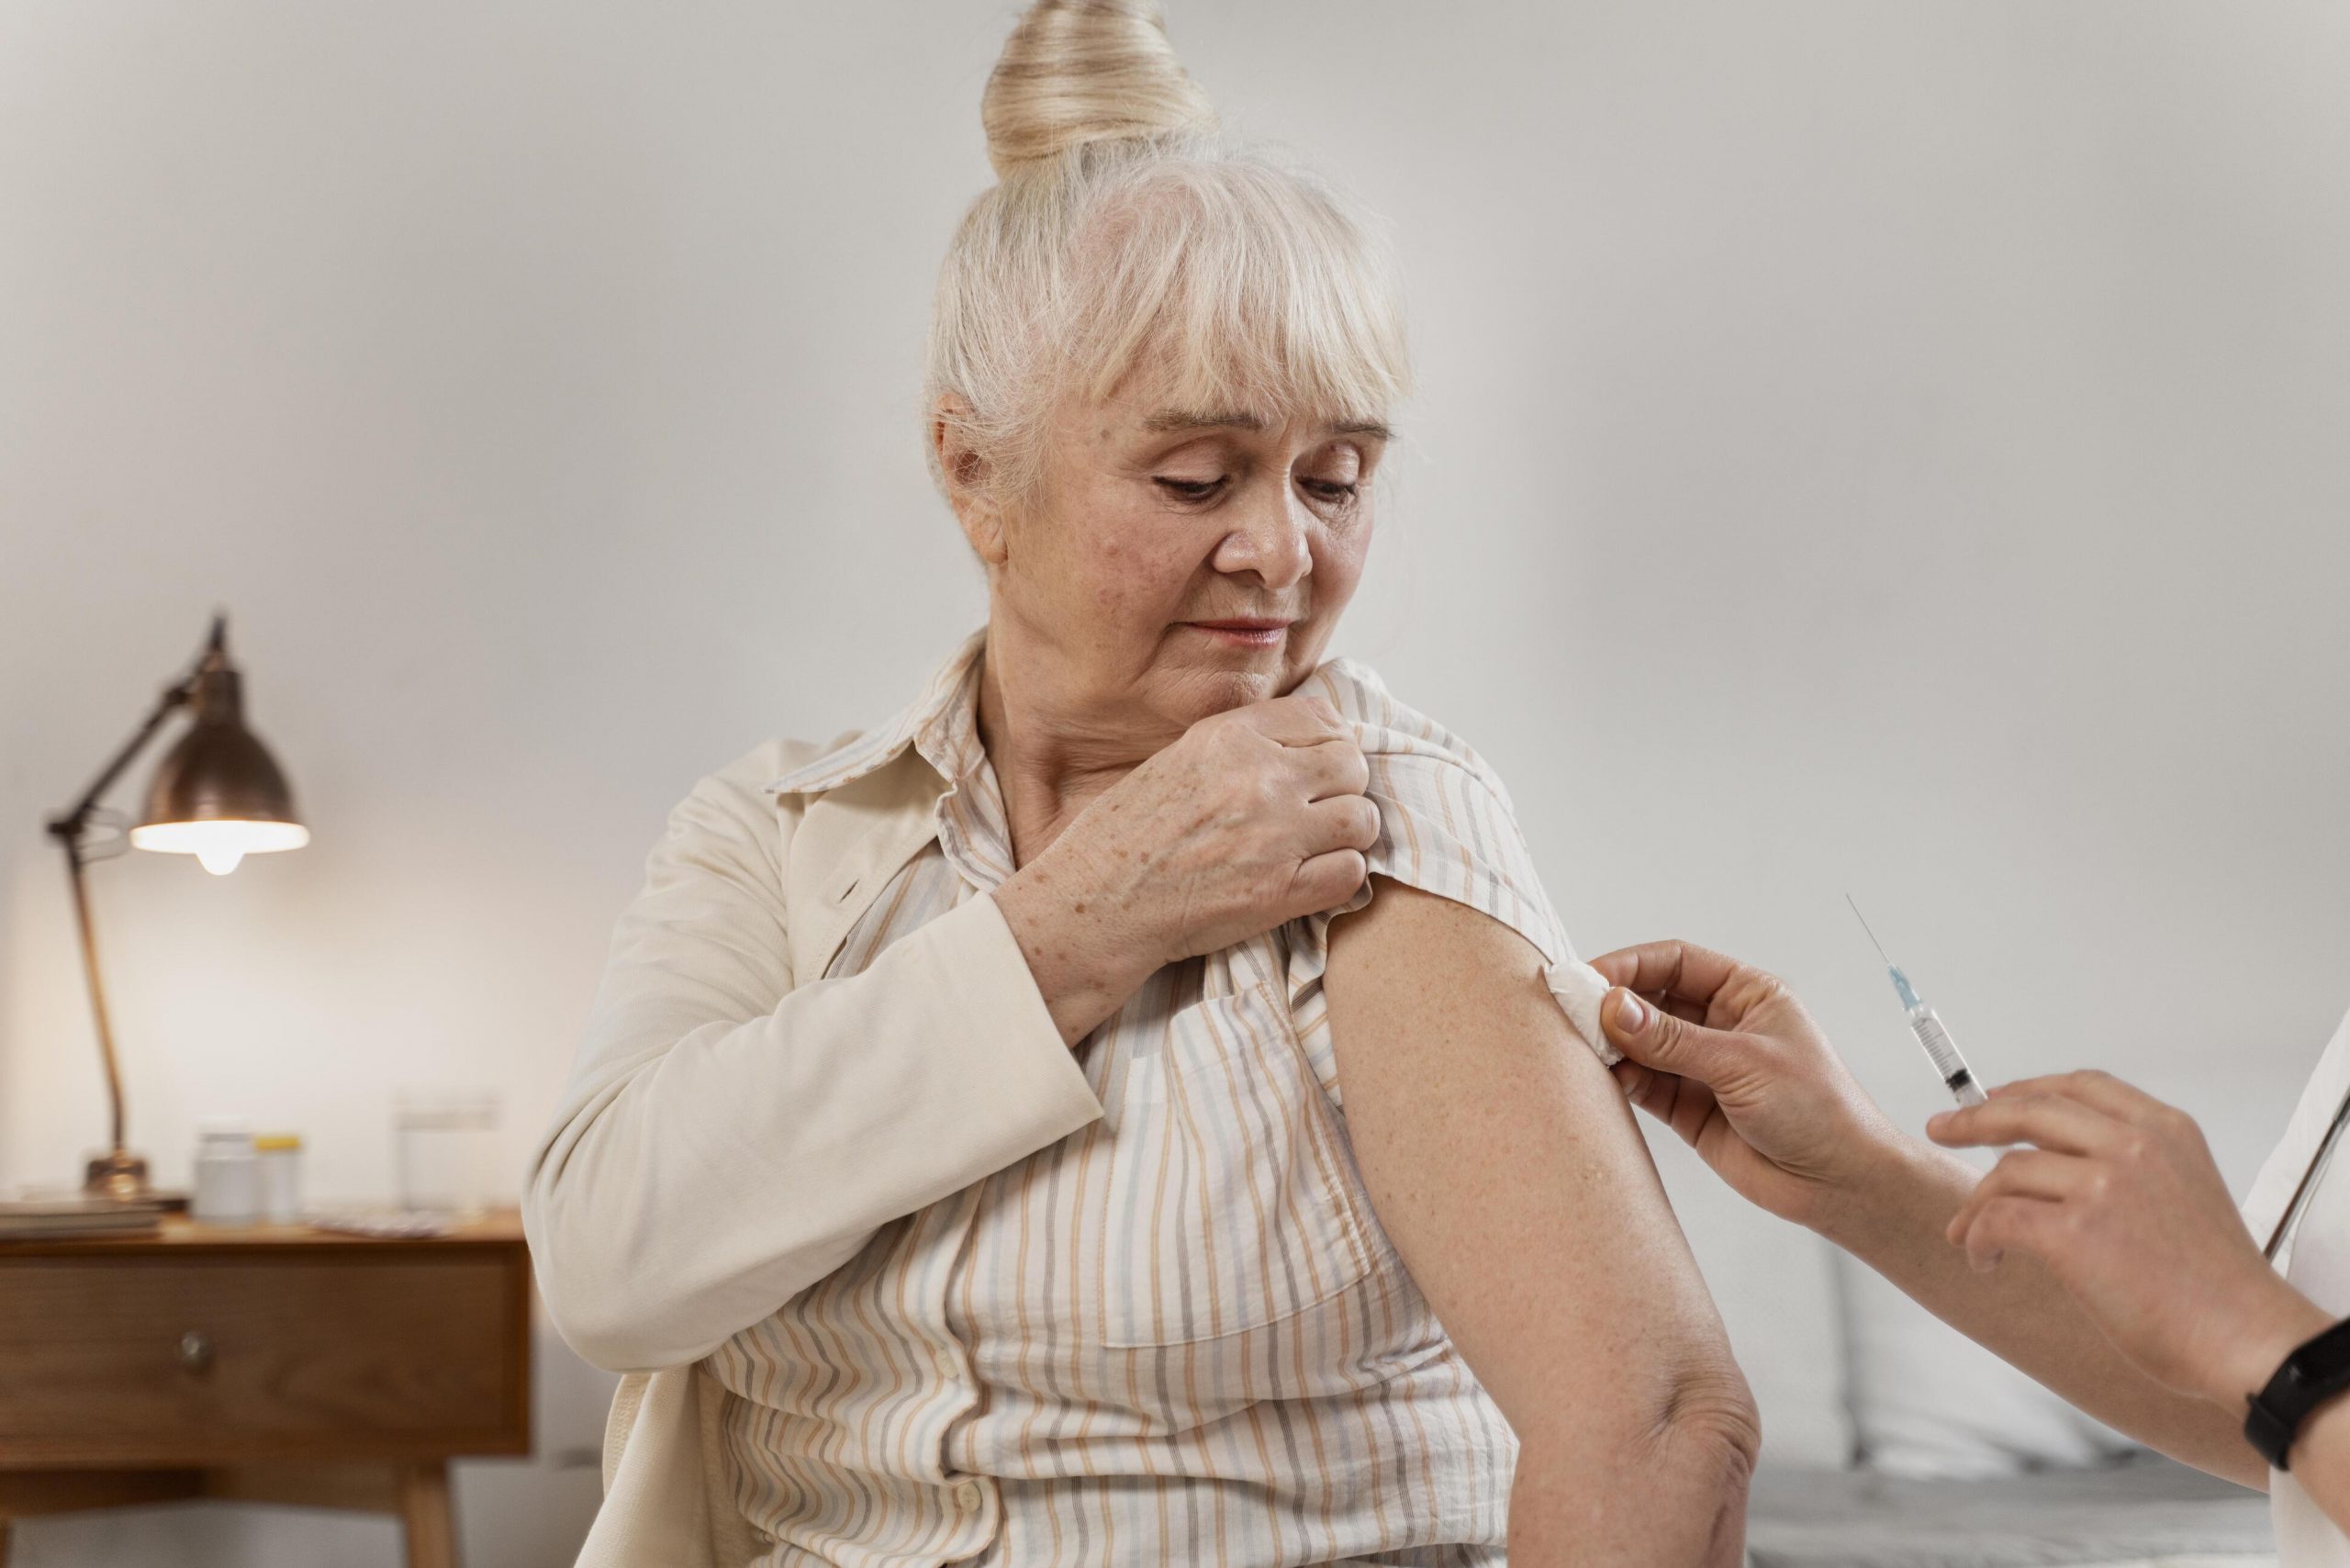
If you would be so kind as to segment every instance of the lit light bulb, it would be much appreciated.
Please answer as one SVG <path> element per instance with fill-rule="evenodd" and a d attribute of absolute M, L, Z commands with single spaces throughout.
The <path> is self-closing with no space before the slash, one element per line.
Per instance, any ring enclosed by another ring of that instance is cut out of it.
<path fill-rule="evenodd" d="M 245 856 L 297 848 L 308 843 L 308 830 L 299 824 L 281 822 L 215 819 L 199 821 L 146 823 L 130 829 L 131 843 L 141 849 L 194 855 L 207 871 L 223 877 L 236 868 Z"/>

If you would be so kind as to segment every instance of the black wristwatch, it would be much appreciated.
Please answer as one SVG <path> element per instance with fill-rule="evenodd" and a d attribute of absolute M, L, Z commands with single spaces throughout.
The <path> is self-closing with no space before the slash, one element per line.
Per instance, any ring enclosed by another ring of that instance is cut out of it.
<path fill-rule="evenodd" d="M 2244 1431 L 2247 1440 L 2276 1470 L 2288 1471 L 2289 1450 L 2301 1426 L 2313 1411 L 2337 1395 L 2350 1391 L 2350 1319 L 2322 1332 L 2289 1353 L 2260 1393 L 2251 1395 Z"/>

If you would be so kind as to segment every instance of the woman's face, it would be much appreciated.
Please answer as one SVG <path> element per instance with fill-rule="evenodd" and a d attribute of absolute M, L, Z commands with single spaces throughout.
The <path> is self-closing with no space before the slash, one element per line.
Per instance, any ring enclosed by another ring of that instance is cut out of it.
<path fill-rule="evenodd" d="M 1359 580 L 1372 532 L 1371 476 L 1388 439 L 1382 426 L 1299 417 L 1279 423 L 1241 410 L 1170 408 L 1147 389 L 1115 394 L 1106 404 L 1065 407 L 1052 425 L 1036 501 L 1002 515 L 998 555 L 980 543 L 990 566 L 992 637 L 1030 692 L 1082 730 L 1102 725 L 1106 744 L 1131 740 L 1155 750 L 1202 717 L 1289 691 L 1315 668 Z"/>

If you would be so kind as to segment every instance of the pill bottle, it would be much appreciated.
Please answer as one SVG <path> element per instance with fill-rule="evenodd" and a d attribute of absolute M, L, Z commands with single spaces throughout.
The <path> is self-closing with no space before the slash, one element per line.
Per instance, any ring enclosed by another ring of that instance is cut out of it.
<path fill-rule="evenodd" d="M 208 1122 L 199 1125 L 197 1148 L 194 1163 L 194 1190 L 191 1204 L 191 1216 L 202 1222 L 222 1225 L 252 1225 L 260 1215 L 259 1162 L 251 1133 L 241 1123 Z"/>

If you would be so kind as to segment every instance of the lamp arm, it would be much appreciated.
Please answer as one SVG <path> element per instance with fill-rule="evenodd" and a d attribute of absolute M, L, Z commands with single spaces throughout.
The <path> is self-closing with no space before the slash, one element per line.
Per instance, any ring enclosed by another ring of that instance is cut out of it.
<path fill-rule="evenodd" d="M 222 654 L 225 644 L 225 617 L 216 616 L 205 648 L 188 672 L 163 691 L 141 724 L 127 743 L 110 759 L 71 810 L 50 819 L 47 827 L 51 834 L 69 840 L 76 839 L 103 796 L 172 713 L 192 701 L 200 674 L 207 663 Z"/>
<path fill-rule="evenodd" d="M 190 701 L 190 689 L 184 684 L 165 691 L 140 727 L 105 767 L 72 809 L 49 820 L 48 830 L 60 837 L 76 838 L 96 808 L 101 798 L 173 711 Z"/>
<path fill-rule="evenodd" d="M 145 1190 L 145 1164 L 126 1151 L 123 1085 L 99 970 L 84 875 L 86 864 L 81 837 L 101 798 L 173 713 L 194 701 L 199 676 L 209 663 L 225 655 L 225 617 L 216 616 L 205 649 L 189 673 L 163 691 L 134 734 L 107 762 L 73 807 L 46 823 L 49 833 L 57 838 L 68 862 L 79 939 L 108 1093 L 110 1114 L 110 1154 L 93 1165 L 92 1184 L 97 1186 L 103 1170 L 116 1195 L 127 1195 L 119 1189 Z"/>

